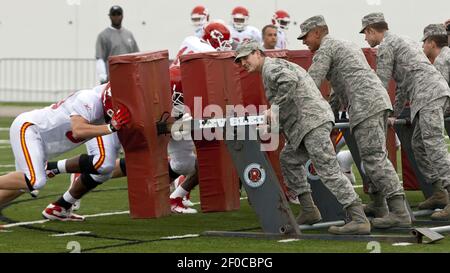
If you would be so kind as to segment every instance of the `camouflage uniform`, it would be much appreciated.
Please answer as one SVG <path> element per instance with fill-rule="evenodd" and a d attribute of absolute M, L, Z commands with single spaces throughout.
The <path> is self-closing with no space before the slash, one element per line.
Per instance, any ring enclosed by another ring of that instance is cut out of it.
<path fill-rule="evenodd" d="M 340 106 L 333 97 L 340 97 L 339 101 L 348 101 L 348 108 L 350 127 L 357 143 L 364 168 L 369 179 L 369 193 L 380 192 L 388 198 L 392 196 L 404 194 L 395 169 L 387 156 L 386 142 L 387 126 L 387 117 L 392 108 L 388 93 L 375 73 L 369 65 L 361 49 L 354 43 L 336 39 L 327 34 L 322 40 L 319 48 L 314 55 L 312 64 L 308 71 L 317 86 L 321 85 L 323 80 L 328 79 L 333 89 L 330 103 L 335 114 L 339 111 Z M 323 20 L 323 17 L 318 17 L 318 20 Z"/>
<path fill-rule="evenodd" d="M 448 104 L 450 95 L 450 89 L 446 81 L 433 65 L 429 61 L 423 52 L 419 44 L 407 38 L 401 37 L 386 31 L 383 40 L 379 46 L 377 56 L 377 73 L 386 88 L 392 75 L 397 84 L 396 97 L 394 108 L 394 116 L 398 116 L 402 110 L 406 100 L 410 100 L 411 119 L 415 124 L 412 140 L 412 148 L 419 168 L 429 183 L 441 181 L 444 187 L 450 186 L 450 161 L 444 136 L 444 121 L 443 116 L 444 110 Z"/>
<path fill-rule="evenodd" d="M 310 158 L 316 170 L 322 181 L 337 198 L 340 203 L 345 207 L 360 200 L 349 181 L 343 174 L 340 169 L 332 143 L 329 136 L 333 125 L 334 117 L 330 108 L 311 78 L 304 69 L 297 65 L 281 59 L 273 59 L 266 56 L 262 70 L 262 74 L 266 95 L 271 105 L 279 105 L 279 118 L 282 129 L 287 139 L 287 143 L 280 156 L 280 160 L 284 177 L 289 188 L 299 194 L 312 191 L 306 179 L 305 163 Z"/>
<path fill-rule="evenodd" d="M 444 78 L 450 86 L 450 48 L 448 47 L 443 47 L 440 53 L 434 62 L 434 65 L 438 71 L 442 74 Z"/>

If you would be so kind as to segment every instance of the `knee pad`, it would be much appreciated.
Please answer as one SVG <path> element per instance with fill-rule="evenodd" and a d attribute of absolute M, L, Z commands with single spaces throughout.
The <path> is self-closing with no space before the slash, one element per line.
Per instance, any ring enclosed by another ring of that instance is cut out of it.
<path fill-rule="evenodd" d="M 121 158 L 119 161 L 119 165 L 122 172 L 126 177 L 126 165 L 125 158 Z"/>
<path fill-rule="evenodd" d="M 341 168 L 344 172 L 348 172 L 351 171 L 351 168 L 354 161 L 353 162 L 353 158 L 351 152 L 347 150 L 343 151 L 342 151 L 337 154 L 337 159 L 339 164 Z"/>
<path fill-rule="evenodd" d="M 44 187 L 46 183 L 47 179 L 44 175 L 44 177 L 36 177 L 35 181 L 32 186 L 31 182 L 26 175 L 24 175 L 27 186 L 30 191 L 31 192 L 35 190 L 38 190 Z"/>
<path fill-rule="evenodd" d="M 98 174 L 101 175 L 108 175 L 112 174 L 113 171 L 115 166 L 115 158 L 114 160 L 110 160 L 113 162 L 108 162 L 105 160 L 101 166 L 97 169 Z"/>
<path fill-rule="evenodd" d="M 80 177 L 81 182 L 87 189 L 91 190 L 95 188 L 99 185 L 101 184 L 93 179 L 93 178 L 90 174 L 86 173 L 82 173 Z"/>
<path fill-rule="evenodd" d="M 176 173 L 180 174 L 181 175 L 188 175 L 194 173 L 195 173 L 195 160 L 189 160 L 181 162 L 176 162 L 176 163 L 171 160 L 170 165 L 171 169 Z"/>
<path fill-rule="evenodd" d="M 81 154 L 79 160 L 79 165 L 81 172 L 81 173 L 94 174 L 98 174 L 98 172 L 95 168 L 93 164 L 94 155 Z"/>
<path fill-rule="evenodd" d="M 169 177 L 173 180 L 179 177 L 177 176 L 180 176 L 180 174 L 176 173 L 171 167 L 170 162 L 168 165 L 169 175 Z"/>

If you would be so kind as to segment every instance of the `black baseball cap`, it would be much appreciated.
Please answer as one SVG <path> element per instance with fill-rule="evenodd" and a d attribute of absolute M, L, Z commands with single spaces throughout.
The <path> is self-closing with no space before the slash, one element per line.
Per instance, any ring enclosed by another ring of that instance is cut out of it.
<path fill-rule="evenodd" d="M 121 7 L 117 5 L 115 5 L 111 7 L 109 13 L 109 15 L 122 15 L 123 13 L 123 11 Z"/>

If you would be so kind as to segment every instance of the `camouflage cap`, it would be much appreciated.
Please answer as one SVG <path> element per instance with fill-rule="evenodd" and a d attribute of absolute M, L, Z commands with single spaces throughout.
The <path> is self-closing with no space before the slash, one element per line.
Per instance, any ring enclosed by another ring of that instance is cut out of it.
<path fill-rule="evenodd" d="M 428 37 L 433 36 L 447 36 L 447 32 L 445 26 L 442 24 L 430 24 L 424 28 L 424 35 L 422 39 L 422 42 L 424 42 Z"/>
<path fill-rule="evenodd" d="M 236 56 L 234 62 L 239 62 L 240 58 L 245 57 L 252 53 L 253 51 L 257 50 L 264 51 L 264 50 L 260 44 L 260 43 L 255 40 L 252 40 L 241 43 L 237 48 L 236 51 Z"/>
<path fill-rule="evenodd" d="M 300 25 L 301 33 L 297 38 L 298 40 L 302 40 L 307 34 L 309 32 L 315 28 L 319 26 L 326 26 L 326 23 L 324 17 L 320 15 L 318 15 L 307 19 Z"/>
<path fill-rule="evenodd" d="M 386 22 L 383 13 L 379 12 L 378 12 L 374 13 L 371 13 L 367 15 L 362 18 L 362 28 L 360 32 L 358 33 L 364 33 L 365 28 L 370 25 L 373 24 L 382 22 Z"/>

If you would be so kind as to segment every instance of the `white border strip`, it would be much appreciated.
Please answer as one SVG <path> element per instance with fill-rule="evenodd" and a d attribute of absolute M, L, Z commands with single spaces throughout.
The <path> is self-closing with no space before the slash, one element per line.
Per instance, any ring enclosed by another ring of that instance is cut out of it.
<path fill-rule="evenodd" d="M 169 240 L 179 239 L 188 238 L 193 238 L 198 237 L 201 235 L 199 234 L 185 234 L 187 235 L 175 236 L 170 236 L 164 237 L 160 237 L 160 239 Z"/>
<path fill-rule="evenodd" d="M 54 234 L 48 235 L 52 237 L 56 237 L 73 236 L 83 234 L 88 234 L 92 233 L 89 231 L 76 231 L 78 232 L 66 233 L 58 234 Z"/>
<path fill-rule="evenodd" d="M 47 222 L 51 220 L 45 219 L 44 220 L 32 221 L 25 222 L 21 222 L 3 225 L 0 225 L 0 229 L 3 228 L 9 228 L 13 227 L 30 225 L 37 224 L 42 224 Z M 130 212 L 128 209 L 127 211 L 111 212 L 107 213 L 103 213 L 87 215 L 82 215 L 86 218 L 90 218 L 108 216 L 114 215 L 129 214 Z M 247 197 L 241 197 L 240 200 L 248 199 L 247 198 Z M 195 202 L 194 205 L 198 205 L 200 204 L 199 202 Z"/>

